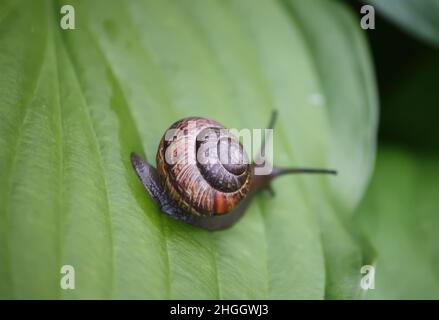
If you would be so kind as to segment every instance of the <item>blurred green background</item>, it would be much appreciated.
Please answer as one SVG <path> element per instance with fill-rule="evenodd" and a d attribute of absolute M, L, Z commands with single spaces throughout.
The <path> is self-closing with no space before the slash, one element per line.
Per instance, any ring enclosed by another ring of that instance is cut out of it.
<path fill-rule="evenodd" d="M 439 235 L 437 231 L 439 226 L 439 128 L 438 124 L 439 54 L 439 22 L 438 15 L 439 1 L 394 1 L 350 1 L 350 5 L 358 12 L 360 7 L 367 2 L 376 6 L 376 30 L 367 32 L 374 60 L 380 100 L 380 112 L 377 161 L 373 177 L 365 197 L 360 206 L 356 222 L 377 250 L 376 288 L 367 293 L 367 297 L 377 299 L 389 298 L 396 299 L 439 299 Z"/>

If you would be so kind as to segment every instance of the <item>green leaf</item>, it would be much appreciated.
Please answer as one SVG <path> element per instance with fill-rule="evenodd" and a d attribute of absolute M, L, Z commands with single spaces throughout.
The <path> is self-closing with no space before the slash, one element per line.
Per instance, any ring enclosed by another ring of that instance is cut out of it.
<path fill-rule="evenodd" d="M 371 4 L 375 7 L 378 14 L 382 14 L 389 19 L 410 33 L 430 43 L 436 47 L 439 47 L 439 2 L 436 0 L 384 0 L 369 0 L 366 4 Z M 379 25 L 375 27 L 379 30 Z"/>
<path fill-rule="evenodd" d="M 354 236 L 350 214 L 360 199 L 373 167 L 377 116 L 376 90 L 367 46 L 355 17 L 340 3 L 331 1 L 280 1 L 260 2 L 256 7 L 253 1 L 69 1 L 76 13 L 76 30 L 59 29 L 61 2 L 41 1 L 9 1 L 0 3 L 0 109 L 0 170 L 2 177 L 0 194 L 0 296 L 8 298 L 300 298 L 347 298 L 357 296 L 365 250 Z M 275 198 L 263 193 L 257 197 L 242 220 L 229 230 L 211 233 L 172 220 L 160 213 L 139 182 L 129 162 L 130 151 L 142 153 L 153 163 L 160 138 L 170 124 L 182 117 L 196 115 L 212 118 L 231 128 L 264 128 L 272 109 L 278 109 L 281 115 L 275 131 L 275 160 L 278 165 L 333 167 L 341 172 L 336 178 L 309 176 L 285 177 L 274 183 Z M 66 264 L 75 267 L 75 290 L 62 290 L 59 285 L 61 266 Z"/>
<path fill-rule="evenodd" d="M 439 196 L 439 172 L 437 156 L 431 156 L 415 157 L 406 152 L 399 150 L 383 148 L 379 154 L 376 170 L 371 185 L 359 210 L 357 222 L 378 252 L 378 258 L 376 262 L 375 283 L 375 289 L 368 291 L 366 297 L 374 299 L 439 299 L 439 254 L 437 249 L 439 220 L 437 200 Z"/>

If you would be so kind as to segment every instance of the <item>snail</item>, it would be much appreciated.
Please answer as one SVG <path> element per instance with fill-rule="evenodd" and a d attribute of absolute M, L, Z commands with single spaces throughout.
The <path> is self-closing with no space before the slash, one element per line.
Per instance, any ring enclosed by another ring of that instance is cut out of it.
<path fill-rule="evenodd" d="M 272 192 L 270 182 L 281 175 L 297 173 L 311 173 L 336 174 L 336 170 L 326 169 L 304 168 L 282 168 L 274 167 L 269 175 L 255 175 L 255 170 L 264 164 L 255 164 L 261 161 L 249 163 L 247 155 L 240 141 L 219 123 L 210 119 L 199 117 L 190 117 L 175 122 L 166 132 L 160 142 L 156 157 L 157 169 L 135 153 L 131 152 L 131 163 L 137 175 L 150 195 L 155 201 L 162 212 L 175 219 L 209 230 L 220 230 L 231 226 L 241 218 L 254 195 L 263 189 L 267 189 Z M 277 112 L 273 111 L 268 127 L 270 130 L 274 127 Z M 265 142 L 267 137 L 263 137 L 260 150 L 265 150 Z M 224 153 L 227 157 L 224 162 Z"/>

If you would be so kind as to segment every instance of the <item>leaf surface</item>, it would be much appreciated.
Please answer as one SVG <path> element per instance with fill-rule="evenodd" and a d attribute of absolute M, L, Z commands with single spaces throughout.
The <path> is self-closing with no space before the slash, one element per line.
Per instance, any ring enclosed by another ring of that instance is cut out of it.
<path fill-rule="evenodd" d="M 251 1 L 185 1 L 69 1 L 75 8 L 77 30 L 60 30 L 59 25 L 61 2 L 41 1 L 9 1 L 1 3 L 0 38 L 0 173 L 0 296 L 10 298 L 192 298 L 198 299 L 271 298 L 347 298 L 357 296 L 363 247 L 354 239 L 349 217 L 361 197 L 373 167 L 377 116 L 376 92 L 367 45 L 353 16 L 343 5 L 334 1 L 262 1 L 256 5 Z M 192 115 L 205 116 L 219 121 L 229 128 L 264 128 L 273 109 L 279 109 L 280 118 L 275 130 L 274 158 L 277 165 L 335 167 L 340 173 L 338 177 L 296 176 L 285 177 L 274 182 L 275 198 L 263 193 L 254 201 L 243 219 L 232 228 L 221 232 L 208 232 L 172 220 L 160 213 L 139 182 L 129 162 L 130 152 L 137 151 L 153 163 L 159 140 L 167 128 L 178 119 Z M 75 290 L 60 290 L 60 267 L 66 264 L 75 267 Z"/>
<path fill-rule="evenodd" d="M 378 252 L 375 275 L 375 289 L 367 292 L 366 297 L 373 299 L 437 299 L 439 295 L 439 255 L 437 250 L 439 219 L 437 207 L 437 201 L 439 194 L 438 156 L 413 156 L 409 153 L 398 149 L 382 148 L 377 159 L 377 167 L 369 189 L 360 207 L 357 217 L 357 222 Z"/>

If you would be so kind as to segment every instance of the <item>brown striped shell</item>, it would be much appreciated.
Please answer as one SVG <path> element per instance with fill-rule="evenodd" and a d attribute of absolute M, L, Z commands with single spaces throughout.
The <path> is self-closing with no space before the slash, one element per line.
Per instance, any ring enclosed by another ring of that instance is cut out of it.
<path fill-rule="evenodd" d="M 239 141 L 219 123 L 213 120 L 199 117 L 190 117 L 176 122 L 167 130 L 161 141 L 157 154 L 157 168 L 160 179 L 167 193 L 184 211 L 199 215 L 218 215 L 226 213 L 234 209 L 249 192 L 252 175 L 252 170 L 245 151 Z"/>

